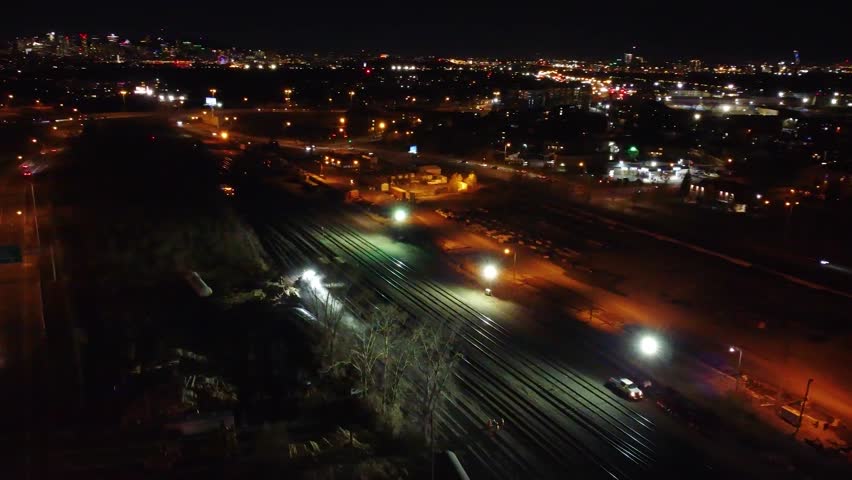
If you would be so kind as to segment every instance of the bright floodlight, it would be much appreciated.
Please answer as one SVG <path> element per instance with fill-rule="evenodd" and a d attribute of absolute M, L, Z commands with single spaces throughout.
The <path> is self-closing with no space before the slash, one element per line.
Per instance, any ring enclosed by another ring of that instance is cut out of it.
<path fill-rule="evenodd" d="M 732 346 L 728 348 L 730 353 L 734 353 L 736 350 L 736 348 Z"/>
<path fill-rule="evenodd" d="M 393 216 L 394 220 L 399 223 L 401 223 L 407 220 L 408 214 L 404 209 L 400 208 L 394 211 Z"/>
<path fill-rule="evenodd" d="M 643 354 L 651 356 L 657 354 L 659 349 L 659 345 L 658 341 L 654 338 L 649 336 L 644 336 L 640 341 L 639 346 L 640 350 Z"/>
<path fill-rule="evenodd" d="M 498 272 L 497 268 L 493 265 L 486 265 L 483 269 L 483 275 L 485 279 L 490 281 L 494 280 L 497 276 Z"/>
<path fill-rule="evenodd" d="M 316 277 L 316 272 L 313 270 L 309 269 L 304 271 L 301 277 L 304 280 L 309 282 L 314 278 Z"/>

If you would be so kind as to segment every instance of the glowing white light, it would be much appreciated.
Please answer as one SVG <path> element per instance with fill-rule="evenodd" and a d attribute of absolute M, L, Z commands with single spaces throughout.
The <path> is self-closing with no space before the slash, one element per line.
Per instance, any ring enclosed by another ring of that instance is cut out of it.
<path fill-rule="evenodd" d="M 401 222 L 399 223 L 406 221 L 408 214 L 405 210 L 400 208 L 400 209 L 395 210 L 393 214 L 393 217 L 396 222 Z"/>
<path fill-rule="evenodd" d="M 498 273 L 496 266 L 492 265 L 486 265 L 483 269 L 482 273 L 484 278 L 489 281 L 493 280 L 497 277 Z"/>
<path fill-rule="evenodd" d="M 643 354 L 651 356 L 657 354 L 659 350 L 659 343 L 655 338 L 648 336 L 641 338 L 639 345 L 640 350 Z"/>
<path fill-rule="evenodd" d="M 317 276 L 316 272 L 312 269 L 308 269 L 303 272 L 301 276 L 302 279 L 309 282 Z"/>

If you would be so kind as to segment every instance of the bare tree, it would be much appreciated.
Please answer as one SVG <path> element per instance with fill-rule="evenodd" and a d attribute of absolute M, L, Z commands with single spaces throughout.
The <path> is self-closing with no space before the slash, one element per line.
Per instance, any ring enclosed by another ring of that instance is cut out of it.
<path fill-rule="evenodd" d="M 342 303 L 332 296 L 329 291 L 319 287 L 309 286 L 303 296 L 306 308 L 313 314 L 324 329 L 324 338 L 321 347 L 321 359 L 324 365 L 333 365 L 335 361 L 336 347 L 345 315 L 345 310 Z"/>
<path fill-rule="evenodd" d="M 384 305 L 374 309 L 367 315 L 365 329 L 356 336 L 356 340 L 351 350 L 349 364 L 358 372 L 360 389 L 365 392 L 375 387 L 383 411 L 396 400 L 403 377 L 412 363 L 414 349 L 411 341 L 412 337 L 406 334 L 404 327 L 407 321 L 407 314 L 394 305 Z"/>
<path fill-rule="evenodd" d="M 358 384 L 362 395 L 366 395 L 373 385 L 375 381 L 375 372 L 383 358 L 382 340 L 379 325 L 372 324 L 356 335 L 356 339 L 350 353 L 349 365 L 358 372 Z"/>
<path fill-rule="evenodd" d="M 423 391 L 420 397 L 420 412 L 422 416 L 424 436 L 428 437 L 430 446 L 434 446 L 434 413 L 453 384 L 452 377 L 462 356 L 457 350 L 457 331 L 445 325 L 437 328 L 421 328 L 415 337 L 416 351 L 416 359 L 415 364 L 421 376 L 422 387 Z"/>
<path fill-rule="evenodd" d="M 389 407 L 394 405 L 399 397 L 402 381 L 413 362 L 416 347 L 413 343 L 414 335 L 405 331 L 408 318 L 407 314 L 394 306 L 384 306 L 374 312 L 374 324 L 380 338 L 381 355 L 384 363 L 381 373 L 380 386 L 382 413 L 386 412 Z"/>

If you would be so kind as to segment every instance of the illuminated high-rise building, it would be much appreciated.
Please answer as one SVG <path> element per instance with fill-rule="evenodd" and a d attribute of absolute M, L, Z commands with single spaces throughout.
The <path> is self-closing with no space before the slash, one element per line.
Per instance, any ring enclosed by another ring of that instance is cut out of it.
<path fill-rule="evenodd" d="M 702 70 L 702 61 L 699 59 L 693 59 L 689 61 L 689 71 L 694 72 L 698 72 Z"/>

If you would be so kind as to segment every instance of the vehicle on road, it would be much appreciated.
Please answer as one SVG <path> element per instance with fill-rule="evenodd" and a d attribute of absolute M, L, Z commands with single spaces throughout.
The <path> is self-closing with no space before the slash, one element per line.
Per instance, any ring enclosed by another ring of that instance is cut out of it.
<path fill-rule="evenodd" d="M 620 395 L 632 400 L 636 400 L 637 401 L 643 399 L 644 395 L 642 391 L 632 380 L 625 378 L 618 378 L 612 377 L 607 381 L 606 385 Z"/>

